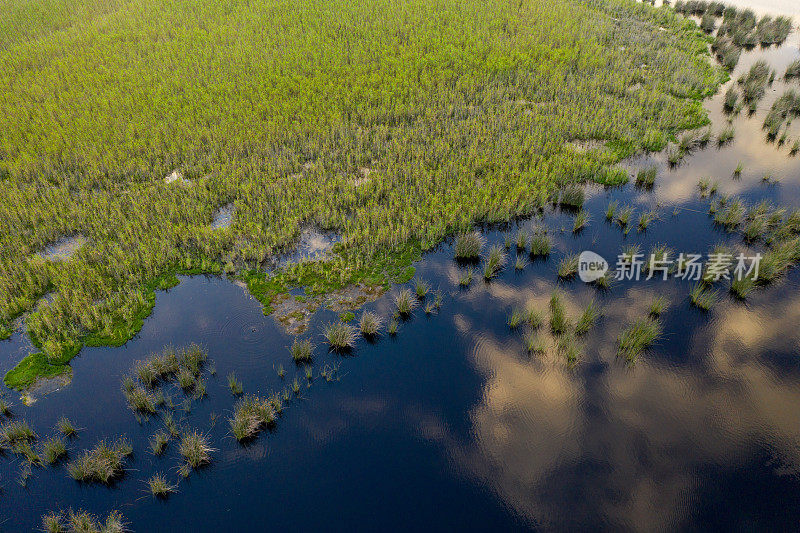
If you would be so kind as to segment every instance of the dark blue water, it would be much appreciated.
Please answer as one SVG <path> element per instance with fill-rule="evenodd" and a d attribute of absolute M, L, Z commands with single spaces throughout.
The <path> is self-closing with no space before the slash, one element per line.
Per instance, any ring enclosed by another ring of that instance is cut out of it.
<path fill-rule="evenodd" d="M 25 488 L 17 482 L 22 461 L 9 452 L 0 457 L 0 530 L 22 531 L 40 528 L 40 517 L 50 510 L 80 508 L 101 515 L 119 509 L 133 530 L 403 530 L 416 529 L 512 530 L 795 529 L 800 519 L 800 366 L 797 355 L 800 344 L 800 275 L 795 271 L 741 303 L 732 299 L 722 283 L 719 302 L 707 313 L 689 305 L 689 281 L 624 281 L 603 293 L 579 281 L 557 282 L 557 262 L 568 254 L 592 249 L 613 263 L 622 246 L 637 243 L 644 254 L 661 242 L 678 252 L 705 253 L 722 242 L 753 252 L 762 249 L 714 226 L 696 187 L 701 176 L 717 181 L 721 192 L 738 195 L 751 205 L 765 198 L 785 206 L 800 206 L 800 159 L 765 141 L 759 125 L 775 94 L 766 98 L 757 117 L 736 117 L 737 138 L 727 147 L 707 146 L 671 169 L 660 155 L 629 161 L 631 170 L 653 163 L 660 165 L 656 188 L 646 192 L 630 185 L 616 190 L 590 189 L 586 206 L 593 219 L 583 233 L 572 234 L 573 215 L 549 209 L 540 216 L 484 231 L 489 243 L 503 243 L 505 234 L 544 224 L 556 245 L 550 258 L 514 271 L 512 246 L 508 267 L 489 284 L 477 277 L 468 289 L 459 288 L 460 266 L 453 261 L 452 241 L 444 243 L 417 263 L 417 274 L 443 292 L 443 308 L 427 316 L 419 307 L 410 320 L 401 322 L 396 338 L 385 334 L 374 344 L 363 340 L 346 356 L 326 352 L 320 330 L 339 314 L 318 311 L 305 335 L 316 343 L 312 382 L 288 355 L 292 339 L 241 287 L 221 278 L 183 277 L 179 286 L 157 294 L 155 310 L 138 335 L 122 348 L 87 348 L 74 360 L 72 384 L 48 394 L 34 393 L 37 402 L 26 408 L 13 391 L 5 391 L 17 419 L 26 419 L 43 438 L 54 433 L 55 422 L 64 414 L 84 429 L 69 444 L 72 459 L 99 440 L 126 435 L 135 449 L 124 476 L 108 487 L 72 481 L 63 465 L 34 468 Z M 207 378 L 208 397 L 174 413 L 181 426 L 206 432 L 214 449 L 212 464 L 181 480 L 175 440 L 159 458 L 149 453 L 148 438 L 163 426 L 156 418 L 138 422 L 125 403 L 119 384 L 134 362 L 168 345 L 181 346 L 195 341 L 207 347 L 216 372 Z M 603 316 L 583 341 L 581 360 L 571 366 L 553 349 L 540 356 L 526 354 L 520 331 L 510 331 L 505 320 L 514 307 L 534 306 L 544 312 L 553 289 L 559 288 L 572 318 L 592 299 L 602 305 Z M 275 428 L 243 447 L 231 437 L 227 420 L 235 403 L 225 376 L 234 371 L 248 393 L 267 394 L 285 389 L 295 377 L 303 384 L 300 395 L 289 401 Z M 654 296 L 667 296 L 672 303 L 663 316 L 664 336 L 632 365 L 617 357 L 615 342 L 624 325 L 645 315 Z M 11 368 L 31 348 L 21 333 L 0 344 L 0 372 Z M 734 78 L 762 53 L 779 69 L 800 54 L 795 45 L 745 54 Z M 605 206 L 612 200 L 638 209 L 629 234 L 604 219 Z M 178 492 L 161 502 L 146 492 L 145 480 L 158 471 L 178 485 Z M 396 288 L 367 307 L 388 318 Z M 644 233 L 635 229 L 637 214 L 653 208 L 659 216 Z M 716 129 L 722 119 L 720 96 L 708 103 Z M 763 185 L 765 172 L 782 179 L 778 185 Z M 740 160 L 746 169 L 737 181 L 730 176 Z M 339 368 L 330 383 L 319 375 L 325 369 Z"/>

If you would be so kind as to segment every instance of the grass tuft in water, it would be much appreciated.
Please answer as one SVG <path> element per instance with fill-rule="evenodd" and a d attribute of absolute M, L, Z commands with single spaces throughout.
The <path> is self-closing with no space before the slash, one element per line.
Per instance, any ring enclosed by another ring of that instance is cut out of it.
<path fill-rule="evenodd" d="M 631 362 L 635 361 L 644 350 L 650 347 L 661 334 L 661 324 L 658 319 L 650 318 L 644 318 L 636 321 L 624 329 L 618 338 L 618 355 L 624 357 L 627 361 Z"/>
<path fill-rule="evenodd" d="M 530 257 L 545 257 L 549 255 L 551 250 L 551 243 L 547 234 L 543 232 L 537 232 L 531 236 L 530 245 Z"/>
<path fill-rule="evenodd" d="M 179 452 L 190 468 L 196 469 L 211 462 L 211 453 L 215 450 L 209 446 L 208 441 L 206 436 L 196 431 L 183 433 L 179 447 Z"/>
<path fill-rule="evenodd" d="M 268 399 L 263 399 L 253 395 L 247 395 L 238 401 L 235 407 L 233 416 L 229 421 L 233 436 L 240 442 L 254 438 L 262 428 L 270 426 L 274 424 L 275 416 L 274 404 Z"/>
<path fill-rule="evenodd" d="M 361 316 L 359 323 L 359 327 L 362 335 L 366 337 L 373 337 L 379 334 L 382 327 L 382 320 L 376 313 L 369 311 L 365 311 Z"/>
<path fill-rule="evenodd" d="M 514 329 L 518 328 L 522 323 L 526 321 L 527 313 L 520 309 L 514 308 L 508 318 L 507 323 L 510 329 Z"/>
<path fill-rule="evenodd" d="M 293 360 L 297 363 L 306 363 L 312 360 L 313 344 L 309 339 L 300 340 L 295 338 L 290 348 L 290 352 Z"/>
<path fill-rule="evenodd" d="M 656 318 L 660 317 L 666 310 L 670 304 L 669 300 L 663 296 L 658 296 L 652 300 L 649 307 L 649 316 Z"/>
<path fill-rule="evenodd" d="M 155 497 L 164 499 L 176 490 L 176 485 L 170 484 L 162 474 L 156 473 L 147 480 L 148 491 Z"/>
<path fill-rule="evenodd" d="M 228 384 L 231 394 L 235 396 L 241 395 L 243 392 L 243 387 L 241 382 L 237 378 L 234 372 L 230 372 L 227 377 Z"/>
<path fill-rule="evenodd" d="M 483 247 L 485 244 L 485 240 L 478 232 L 473 232 L 469 233 L 465 233 L 458 236 L 455 243 L 455 259 L 470 260 L 479 258 Z"/>
<path fill-rule="evenodd" d="M 559 263 L 557 273 L 558 277 L 563 280 L 569 280 L 575 277 L 577 273 L 579 264 L 579 256 L 576 254 L 571 254 L 561 259 Z"/>
<path fill-rule="evenodd" d="M 103 522 L 95 516 L 85 511 L 79 510 L 70 510 L 66 512 L 50 512 L 42 517 L 42 530 L 46 533 L 121 533 L 128 531 L 126 522 L 121 514 L 117 511 L 111 511 L 107 516 L 105 522 Z"/>
<path fill-rule="evenodd" d="M 171 438 L 170 434 L 163 430 L 159 430 L 152 436 L 149 442 L 150 449 L 154 455 L 161 455 L 164 451 Z"/>
<path fill-rule="evenodd" d="M 498 245 L 494 245 L 490 249 L 483 263 L 483 276 L 486 281 L 490 280 L 496 276 L 502 269 L 505 265 L 507 259 L 507 255 L 504 249 Z"/>
<path fill-rule="evenodd" d="M 67 452 L 66 447 L 60 437 L 52 437 L 42 442 L 42 450 L 40 455 L 44 463 L 51 465 L 55 463 L 65 456 Z"/>
<path fill-rule="evenodd" d="M 583 230 L 589 223 L 590 217 L 587 211 L 581 209 L 577 214 L 574 222 L 573 229 L 573 233 L 577 233 Z"/>
<path fill-rule="evenodd" d="M 62 416 L 56 424 L 56 428 L 63 436 L 68 437 L 75 437 L 77 434 L 77 429 L 71 421 L 67 417 Z"/>
<path fill-rule="evenodd" d="M 654 186 L 657 174 L 657 168 L 654 166 L 647 167 L 649 168 L 638 170 L 635 181 L 636 186 L 643 188 L 649 189 Z"/>
<path fill-rule="evenodd" d="M 109 446 L 105 441 L 99 442 L 93 449 L 85 451 L 83 455 L 68 464 L 67 469 L 72 478 L 79 481 L 108 483 L 123 473 L 123 467 L 125 459 L 132 454 L 132 448 L 126 439 L 122 437 Z"/>
<path fill-rule="evenodd" d="M 475 269 L 470 267 L 463 271 L 459 279 L 459 285 L 462 287 L 467 287 L 471 284 L 474 275 Z"/>
<path fill-rule="evenodd" d="M 418 300 L 414 297 L 409 289 L 404 288 L 400 290 L 395 298 L 395 303 L 398 313 L 402 316 L 407 316 L 411 314 L 418 304 Z"/>
<path fill-rule="evenodd" d="M 28 443 L 38 437 L 25 420 L 18 421 L 10 420 L 0 426 L 0 447 L 8 447 L 23 442 Z"/>
<path fill-rule="evenodd" d="M 430 285 L 427 281 L 417 278 L 414 282 L 414 288 L 417 298 L 421 300 L 425 298 L 431 289 Z"/>
<path fill-rule="evenodd" d="M 570 326 L 560 294 L 558 291 L 554 291 L 551 296 L 549 304 L 550 312 L 550 324 L 551 332 L 555 335 L 559 335 L 563 334 L 568 330 Z"/>
<path fill-rule="evenodd" d="M 525 348 L 528 353 L 543 354 L 547 351 L 547 346 L 546 341 L 541 334 L 536 331 L 528 331 L 523 338 L 523 341 Z"/>
<path fill-rule="evenodd" d="M 697 283 L 690 292 L 690 300 L 692 305 L 705 311 L 709 310 L 716 302 L 718 297 L 718 292 L 709 288 L 704 283 Z"/>
<path fill-rule="evenodd" d="M 354 327 L 341 322 L 333 322 L 325 326 L 324 335 L 331 349 L 335 351 L 341 351 L 349 349 L 353 347 L 357 338 Z M 410 291 L 408 296 L 411 300 Z"/>
<path fill-rule="evenodd" d="M 575 333 L 577 336 L 581 336 L 587 333 L 592 328 L 599 317 L 600 317 L 601 313 L 594 301 L 591 301 L 584 310 L 578 320 L 575 327 Z"/>
<path fill-rule="evenodd" d="M 606 209 L 605 216 L 607 221 L 613 221 L 615 218 L 619 203 L 616 200 L 609 203 Z"/>

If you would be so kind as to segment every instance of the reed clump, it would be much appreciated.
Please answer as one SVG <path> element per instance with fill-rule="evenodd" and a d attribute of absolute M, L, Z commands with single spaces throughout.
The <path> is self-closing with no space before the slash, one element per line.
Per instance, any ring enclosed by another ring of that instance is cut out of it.
<path fill-rule="evenodd" d="M 178 450 L 188 466 L 193 469 L 196 469 L 211 463 L 211 453 L 215 451 L 208 443 L 208 438 L 203 434 L 196 431 L 190 431 L 182 435 Z"/>
<path fill-rule="evenodd" d="M 238 401 L 235 407 L 233 415 L 229 422 L 233 436 L 240 442 L 254 438 L 263 428 L 273 425 L 275 420 L 275 413 L 272 402 L 268 399 L 263 399 L 253 395 L 247 395 Z"/>
<path fill-rule="evenodd" d="M 357 336 L 353 327 L 347 324 L 340 322 L 331 322 L 324 329 L 324 336 L 331 349 L 335 351 L 341 351 L 351 349 L 355 344 Z"/>
<path fill-rule="evenodd" d="M 660 321 L 657 318 L 649 317 L 637 320 L 624 329 L 618 338 L 618 355 L 625 358 L 628 362 L 634 362 L 644 350 L 648 348 L 660 337 L 662 330 Z"/>
<path fill-rule="evenodd" d="M 156 473 L 147 480 L 148 491 L 155 497 L 165 499 L 177 489 L 176 485 L 169 483 L 163 475 L 164 474 Z"/>
<path fill-rule="evenodd" d="M 117 511 L 111 511 L 106 517 L 105 521 L 90 513 L 82 510 L 71 510 L 66 511 L 50 512 L 42 517 L 42 531 L 50 533 L 123 533 L 128 530 L 123 515 Z"/>
<path fill-rule="evenodd" d="M 383 324 L 381 318 L 376 313 L 369 311 L 365 311 L 361 316 L 359 323 L 359 327 L 362 335 L 366 337 L 373 337 L 379 334 Z"/>
<path fill-rule="evenodd" d="M 132 447 L 123 436 L 111 444 L 101 441 L 93 449 L 85 451 L 83 455 L 67 464 L 67 470 L 73 479 L 86 482 L 98 482 L 106 484 L 123 474 L 123 469 L 126 458 L 132 454 Z"/>
<path fill-rule="evenodd" d="M 290 352 L 293 360 L 297 363 L 307 363 L 312 360 L 313 344 L 309 339 L 294 339 L 294 340 L 290 348 Z"/>

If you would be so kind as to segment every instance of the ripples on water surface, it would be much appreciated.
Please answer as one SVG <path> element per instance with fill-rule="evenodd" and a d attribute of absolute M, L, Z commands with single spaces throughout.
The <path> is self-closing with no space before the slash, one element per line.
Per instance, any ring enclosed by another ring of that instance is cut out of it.
<path fill-rule="evenodd" d="M 661 155 L 629 161 L 631 171 L 655 162 L 660 168 L 654 191 L 592 189 L 586 206 L 593 220 L 580 235 L 572 235 L 572 215 L 548 211 L 542 219 L 519 222 L 524 229 L 544 222 L 554 237 L 555 249 L 549 261 L 535 261 L 520 273 L 509 267 L 491 284 L 476 279 L 468 290 L 458 289 L 459 268 L 453 261 L 452 243 L 445 243 L 418 263 L 417 273 L 445 293 L 441 311 L 427 316 L 420 310 L 400 326 L 397 338 L 384 336 L 374 345 L 361 340 L 352 356 L 325 355 L 319 330 L 338 315 L 324 310 L 313 317 L 308 333 L 317 344 L 314 371 L 339 364 L 338 379 L 329 383 L 317 376 L 287 408 L 274 430 L 241 447 L 229 435 L 227 419 L 234 403 L 224 376 L 235 371 L 247 392 L 267 394 L 304 375 L 287 354 L 291 339 L 242 288 L 219 278 L 182 278 L 178 287 L 158 294 L 155 310 L 138 336 L 122 348 L 86 348 L 73 363 L 73 383 L 24 408 L 13 394 L 15 417 L 26 419 L 44 437 L 63 414 L 85 428 L 71 445 L 72 458 L 101 439 L 127 434 L 135 448 L 125 476 L 110 487 L 76 484 L 62 468 L 34 468 L 26 489 L 17 484 L 21 462 L 10 453 L 0 458 L 0 529 L 27 530 L 39 527 L 40 515 L 57 508 L 83 508 L 102 515 L 119 508 L 134 530 L 307 529 L 521 529 L 620 528 L 642 530 L 670 528 L 795 529 L 800 518 L 800 363 L 800 295 L 797 271 L 740 304 L 726 296 L 707 314 L 688 305 L 689 282 L 622 282 L 605 295 L 577 281 L 561 285 L 569 314 L 574 317 L 592 298 L 603 305 L 604 316 L 586 338 L 582 360 L 571 368 L 558 355 L 527 356 L 520 333 L 510 331 L 505 321 L 512 307 L 533 305 L 545 311 L 561 256 L 588 248 L 613 259 L 624 244 L 639 243 L 645 253 L 656 243 L 668 243 L 673 250 L 703 253 L 718 242 L 741 244 L 741 238 L 714 228 L 707 213 L 708 201 L 697 198 L 697 181 L 703 176 L 719 182 L 720 192 L 738 194 L 750 204 L 766 199 L 785 206 L 800 206 L 800 157 L 788 157 L 788 148 L 765 143 L 760 126 L 766 111 L 785 86 L 778 80 L 754 117 L 737 116 L 735 141 L 721 149 L 712 144 L 670 169 Z M 154 420 L 138 425 L 120 393 L 120 380 L 135 361 L 168 344 L 183 345 L 194 341 L 206 346 L 216 369 L 205 400 L 194 402 L 190 412 L 175 411 L 183 424 L 208 433 L 215 449 L 212 466 L 193 473 L 165 503 L 146 495 L 143 480 L 158 471 L 177 481 L 178 456 L 173 441 L 162 458 L 149 453 L 146 440 L 161 426 Z M 664 337 L 631 367 L 616 357 L 615 341 L 623 325 L 645 314 L 655 295 L 667 296 L 672 304 L 663 317 Z M 603 220 L 604 207 L 612 200 L 660 213 L 646 233 L 623 233 Z M 779 73 L 800 54 L 795 33 L 784 47 L 744 53 L 733 79 L 763 55 Z M 7 371 L 31 348 L 19 332 L 0 345 L 0 370 Z M 334 239 L 312 233 L 300 252 L 305 255 L 328 248 Z M 716 130 L 720 129 L 723 88 L 708 104 Z M 367 307 L 388 316 L 396 289 Z M 484 230 L 490 243 L 499 243 L 518 225 Z M 763 185 L 765 173 L 781 178 L 779 185 Z M 739 161 L 745 166 L 740 180 L 730 178 Z M 288 371 L 283 380 L 276 373 L 280 365 Z"/>

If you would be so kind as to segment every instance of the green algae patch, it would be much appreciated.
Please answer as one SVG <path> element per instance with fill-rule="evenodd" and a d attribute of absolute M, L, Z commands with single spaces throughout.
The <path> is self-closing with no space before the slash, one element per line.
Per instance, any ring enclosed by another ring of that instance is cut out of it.
<path fill-rule="evenodd" d="M 40 352 L 38 352 L 27 356 L 16 366 L 12 370 L 8 371 L 4 377 L 4 382 L 7 387 L 21 391 L 26 389 L 41 379 L 51 379 L 62 375 L 70 371 L 70 367 L 66 364 L 52 364 L 46 355 Z"/>

